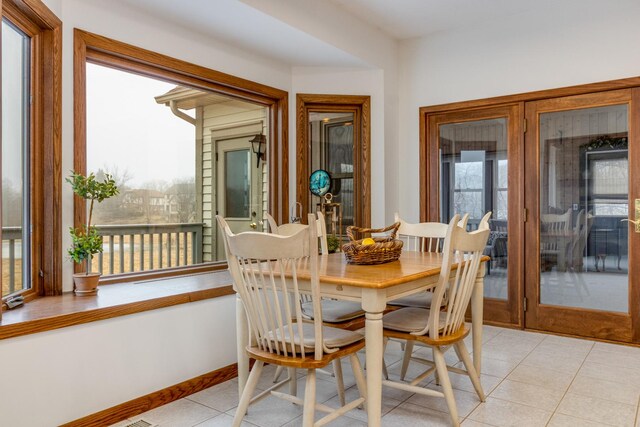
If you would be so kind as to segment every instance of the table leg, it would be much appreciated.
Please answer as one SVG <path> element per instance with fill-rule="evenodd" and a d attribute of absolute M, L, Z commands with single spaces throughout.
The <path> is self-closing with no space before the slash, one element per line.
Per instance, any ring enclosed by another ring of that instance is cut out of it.
<path fill-rule="evenodd" d="M 479 377 L 481 372 L 482 352 L 483 315 L 484 287 L 485 263 L 481 263 L 480 270 L 474 284 L 474 288 L 471 301 L 472 307 L 472 329 L 473 351 L 473 358 L 474 366 Z"/>
<path fill-rule="evenodd" d="M 386 295 L 382 291 L 371 289 L 365 289 L 363 292 L 362 307 L 365 312 L 366 369 L 367 395 L 367 403 L 368 427 L 379 427 L 381 423 L 382 377 L 383 349 L 383 321 L 382 323 L 383 312 L 386 306 Z"/>
<path fill-rule="evenodd" d="M 249 374 L 249 358 L 246 349 L 249 340 L 248 331 L 248 325 L 245 310 L 239 295 L 236 294 L 236 321 L 237 343 L 238 375 L 238 395 L 242 397 L 242 392 L 247 382 Z"/>

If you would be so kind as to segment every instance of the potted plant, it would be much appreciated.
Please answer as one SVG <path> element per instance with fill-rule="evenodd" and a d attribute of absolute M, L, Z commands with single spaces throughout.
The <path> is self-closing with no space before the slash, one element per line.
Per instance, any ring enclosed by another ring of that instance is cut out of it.
<path fill-rule="evenodd" d="M 87 223 L 75 228 L 70 226 L 70 233 L 72 240 L 72 244 L 68 251 L 69 257 L 77 264 L 85 263 L 85 272 L 73 274 L 75 287 L 74 291 L 76 295 L 91 295 L 96 294 L 100 273 L 90 273 L 90 265 L 94 255 L 103 251 L 103 240 L 95 226 L 91 225 L 94 202 L 100 203 L 104 200 L 117 195 L 119 191 L 111 175 L 105 173 L 104 180 L 98 181 L 93 173 L 86 176 L 72 171 L 72 173 L 66 180 L 72 187 L 73 192 L 78 196 L 90 202 Z"/>

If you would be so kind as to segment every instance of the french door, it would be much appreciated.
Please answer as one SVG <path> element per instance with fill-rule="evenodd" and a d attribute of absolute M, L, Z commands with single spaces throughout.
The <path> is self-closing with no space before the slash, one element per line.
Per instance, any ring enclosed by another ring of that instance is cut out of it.
<path fill-rule="evenodd" d="M 491 236 L 484 252 L 493 258 L 488 264 L 485 280 L 485 319 L 498 323 L 522 326 L 523 276 L 522 238 L 523 232 L 523 178 L 522 127 L 523 119 L 522 102 L 497 107 L 432 114 L 428 115 L 426 121 L 426 145 L 428 164 L 426 168 L 422 168 L 423 181 L 421 221 L 448 222 L 453 215 L 470 213 L 469 229 L 476 228 L 483 215 L 489 211 L 493 212 L 490 222 Z"/>
<path fill-rule="evenodd" d="M 638 137 L 640 88 L 613 91 L 527 102 L 524 107 L 529 130 L 525 133 L 525 207 L 529 215 L 525 226 L 525 291 L 528 305 L 525 315 L 525 327 L 534 329 L 620 341 L 639 341 L 640 273 L 640 235 L 625 219 L 636 219 L 636 199 L 640 199 L 640 141 Z"/>

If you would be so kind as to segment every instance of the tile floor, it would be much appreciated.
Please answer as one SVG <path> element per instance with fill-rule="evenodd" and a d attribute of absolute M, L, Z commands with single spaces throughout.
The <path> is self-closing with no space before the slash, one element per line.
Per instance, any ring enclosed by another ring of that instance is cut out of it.
<path fill-rule="evenodd" d="M 481 405 L 467 377 L 456 374 L 450 374 L 463 426 L 621 426 L 640 427 L 638 408 L 640 396 L 640 348 L 630 347 L 536 333 L 485 326 L 482 382 L 487 396 L 486 402 Z M 230 425 L 237 405 L 237 380 L 231 380 L 148 412 L 130 420 L 115 425 L 119 427 L 143 417 L 163 427 L 209 427 Z M 382 426 L 419 426 L 450 426 L 446 405 L 443 399 L 423 396 L 384 387 Z M 243 425 L 247 427 L 301 426 L 302 408 L 274 397 L 268 397 L 251 407 Z M 337 407 L 337 394 L 333 377 L 318 374 L 318 400 Z M 398 343 L 390 342 L 385 356 L 392 379 L 398 379 L 401 353 Z M 354 410 L 329 425 L 334 426 L 366 426 L 366 413 L 361 410 Z M 347 400 L 352 399 L 357 393 L 349 365 L 345 364 L 344 371 Z M 267 367 L 257 388 L 264 389 L 269 385 L 273 375 L 273 367 Z M 412 363 L 408 378 L 420 371 L 420 365 Z M 300 373 L 298 391 L 304 393 L 304 376 Z M 450 362 L 455 362 L 455 353 L 451 351 L 446 354 Z M 438 388 L 432 380 L 426 379 L 427 387 Z"/>

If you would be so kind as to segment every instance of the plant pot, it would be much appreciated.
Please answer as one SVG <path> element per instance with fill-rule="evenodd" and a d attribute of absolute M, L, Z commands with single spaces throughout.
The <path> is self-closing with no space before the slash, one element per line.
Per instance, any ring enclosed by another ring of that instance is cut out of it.
<path fill-rule="evenodd" d="M 101 274 L 99 273 L 78 273 L 73 275 L 74 282 L 75 286 L 74 293 L 78 296 L 91 296 L 96 294 L 98 290 L 98 284 Z"/>

